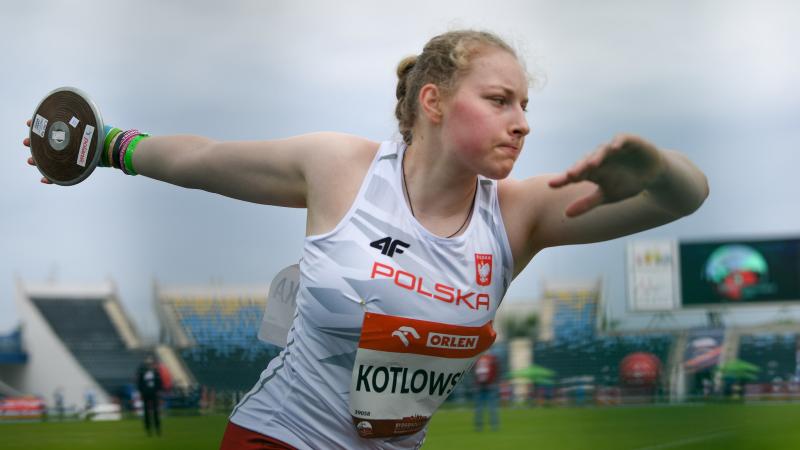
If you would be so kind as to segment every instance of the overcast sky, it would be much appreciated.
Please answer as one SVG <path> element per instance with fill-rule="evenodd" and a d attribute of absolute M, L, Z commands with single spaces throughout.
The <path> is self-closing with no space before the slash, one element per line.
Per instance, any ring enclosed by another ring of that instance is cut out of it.
<path fill-rule="evenodd" d="M 537 299 L 542 280 L 603 278 L 610 312 L 626 327 L 645 326 L 650 318 L 626 312 L 625 246 L 629 239 L 800 236 L 798 172 L 800 132 L 800 3 L 789 1 L 400 1 L 63 1 L 45 0 L 36 2 L 4 2 L 0 8 L 0 144 L 0 330 L 9 330 L 19 322 L 14 301 L 16 276 L 25 281 L 99 282 L 110 277 L 118 284 L 123 303 L 145 335 L 154 336 L 158 327 L 152 309 L 152 283 L 155 278 L 166 284 L 267 283 L 276 272 L 299 259 L 304 229 L 304 211 L 254 205 L 100 168 L 79 186 L 61 187 L 40 185 L 38 171 L 25 165 L 25 121 L 45 94 L 58 86 L 73 85 L 91 94 L 107 123 L 157 134 L 192 133 L 219 139 L 268 139 L 321 130 L 343 131 L 381 140 L 397 137 L 393 115 L 396 63 L 406 55 L 418 53 L 431 36 L 454 28 L 471 27 L 494 30 L 519 48 L 531 72 L 543 81 L 532 91 L 529 118 L 532 130 L 512 176 L 518 178 L 559 171 L 618 132 L 639 133 L 659 145 L 683 151 L 708 174 L 712 194 L 701 210 L 689 218 L 633 237 L 587 246 L 550 249 L 541 253 L 511 287 L 506 302 Z M 677 318 L 686 324 L 703 322 L 700 313 L 681 313 Z M 767 309 L 761 315 L 768 318 L 779 312 Z"/>

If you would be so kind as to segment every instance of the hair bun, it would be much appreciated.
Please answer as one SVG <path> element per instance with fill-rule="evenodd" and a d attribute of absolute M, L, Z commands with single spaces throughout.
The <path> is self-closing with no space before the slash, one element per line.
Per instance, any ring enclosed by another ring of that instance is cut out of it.
<path fill-rule="evenodd" d="M 404 58 L 405 59 L 401 60 L 397 67 L 397 74 L 398 78 L 402 78 L 408 75 L 408 74 L 414 67 L 416 63 L 418 58 L 415 54 Z"/>
<path fill-rule="evenodd" d="M 396 90 L 396 98 L 399 100 L 405 97 L 407 89 L 407 80 L 409 74 L 414 67 L 417 61 L 417 56 L 409 56 L 405 58 L 398 64 L 397 69 L 398 82 Z"/>

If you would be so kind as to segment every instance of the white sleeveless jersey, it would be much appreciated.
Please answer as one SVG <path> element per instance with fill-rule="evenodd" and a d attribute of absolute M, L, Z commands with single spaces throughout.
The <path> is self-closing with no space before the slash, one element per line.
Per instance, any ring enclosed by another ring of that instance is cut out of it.
<path fill-rule="evenodd" d="M 444 400 L 481 353 L 491 345 L 495 337 L 491 322 L 510 282 L 513 273 L 511 253 L 500 212 L 495 181 L 479 177 L 473 216 L 462 235 L 446 239 L 430 233 L 412 216 L 404 197 L 401 165 L 405 144 L 387 141 L 381 145 L 350 210 L 332 232 L 306 237 L 301 260 L 297 310 L 285 350 L 271 361 L 252 390 L 239 403 L 229 418 L 233 423 L 303 449 L 409 449 L 421 447 L 429 417 Z"/>

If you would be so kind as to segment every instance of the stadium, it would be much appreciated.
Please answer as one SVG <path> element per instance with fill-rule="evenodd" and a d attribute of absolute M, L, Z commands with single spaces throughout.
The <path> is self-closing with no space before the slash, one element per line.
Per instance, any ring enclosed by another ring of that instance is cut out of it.
<path fill-rule="evenodd" d="M 731 311 L 765 304 L 777 312 L 798 300 L 797 281 L 790 275 L 800 268 L 800 239 L 724 242 L 633 241 L 628 248 L 629 307 L 652 318 L 647 327 L 636 330 L 616 330 L 605 317 L 602 280 L 547 282 L 536 303 L 513 303 L 501 308 L 496 319 L 498 339 L 490 351 L 500 359 L 500 390 L 504 421 L 513 423 L 519 416 L 538 415 L 536 421 L 551 420 L 564 413 L 613 415 L 636 411 L 635 424 L 649 414 L 680 415 L 718 408 L 724 417 L 744 405 L 775 411 L 795 406 L 800 397 L 800 324 L 779 320 L 747 325 L 726 324 L 722 318 Z M 142 413 L 132 375 L 147 353 L 157 355 L 166 390 L 162 400 L 168 421 L 212 421 L 221 428 L 230 409 L 252 385 L 269 360 L 280 353 L 281 347 L 258 339 L 270 286 L 219 285 L 171 286 L 154 285 L 152 302 L 160 323 L 158 344 L 145 346 L 111 282 L 90 285 L 18 282 L 17 305 L 22 314 L 20 328 L 0 340 L 0 403 L 5 430 L 15 423 L 86 426 L 93 422 L 128 423 Z M 455 421 L 455 428 L 468 426 L 476 388 L 470 373 L 450 395 L 440 421 Z M 663 318 L 687 308 L 706 308 L 708 321 L 704 326 L 680 327 L 677 321 Z M 731 438 L 730 425 L 721 432 L 694 433 L 688 442 L 719 445 L 717 441 Z M 438 421 L 434 418 L 431 440 L 435 442 Z M 532 374 L 524 374 L 533 367 L 542 369 Z M 536 436 L 528 435 L 525 441 L 536 442 Z"/>

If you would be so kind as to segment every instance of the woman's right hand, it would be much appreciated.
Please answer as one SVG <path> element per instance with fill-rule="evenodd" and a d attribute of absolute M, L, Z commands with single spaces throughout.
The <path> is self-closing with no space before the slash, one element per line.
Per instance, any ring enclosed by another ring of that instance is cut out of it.
<path fill-rule="evenodd" d="M 23 139 L 23 145 L 27 147 L 30 147 L 30 139 L 31 138 L 27 137 Z M 27 158 L 27 163 L 32 166 L 36 166 L 36 164 L 32 156 Z M 40 181 L 45 184 L 53 184 L 51 180 L 47 179 L 46 177 L 42 177 Z M 26 122 L 27 127 L 30 129 L 32 122 L 30 119 Z"/>

